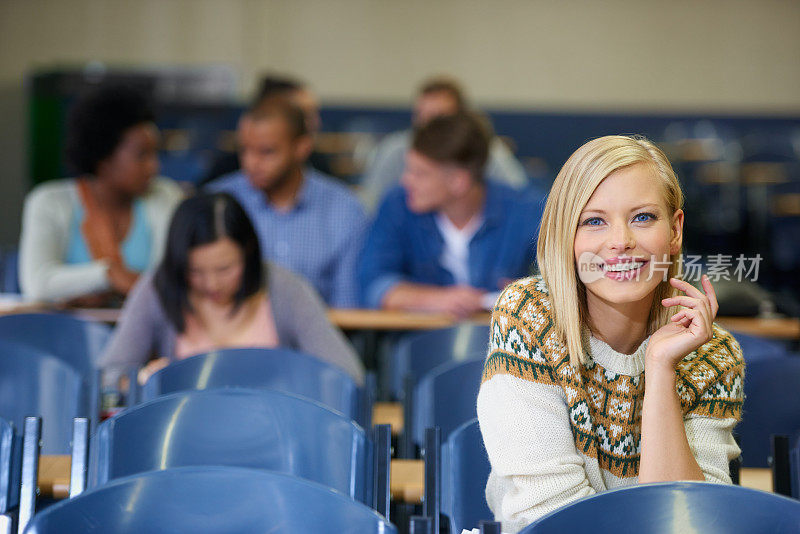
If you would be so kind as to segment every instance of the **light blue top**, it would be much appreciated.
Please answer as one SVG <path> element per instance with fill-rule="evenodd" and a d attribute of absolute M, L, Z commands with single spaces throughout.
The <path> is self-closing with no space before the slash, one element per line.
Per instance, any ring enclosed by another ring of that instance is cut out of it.
<path fill-rule="evenodd" d="M 131 221 L 127 236 L 121 245 L 120 250 L 126 266 L 134 272 L 143 272 L 149 267 L 151 255 L 152 233 L 147 220 L 144 203 L 142 200 L 138 199 L 133 202 Z M 68 242 L 66 251 L 65 264 L 81 264 L 93 261 L 81 230 L 85 215 L 84 206 L 78 201 L 74 207 L 73 216 L 70 223 Z"/>

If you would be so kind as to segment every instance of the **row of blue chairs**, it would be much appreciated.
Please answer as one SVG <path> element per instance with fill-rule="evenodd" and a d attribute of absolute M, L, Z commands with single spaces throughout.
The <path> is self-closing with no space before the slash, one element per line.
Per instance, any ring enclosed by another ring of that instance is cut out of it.
<path fill-rule="evenodd" d="M 800 532 L 800 502 L 796 501 L 800 478 L 800 449 L 796 447 L 791 451 L 791 484 L 795 500 L 774 494 L 741 487 L 695 482 L 648 484 L 612 490 L 579 500 L 543 517 L 521 531 L 521 534 L 543 534 L 569 532 L 645 532 L 654 533 L 693 532 L 716 533 L 741 532 Z M 425 500 L 428 504 L 423 511 L 431 532 L 438 532 L 440 519 L 446 521 L 449 532 L 458 532 L 492 521 L 492 514 L 486 503 L 484 491 L 490 468 L 477 420 L 473 419 L 460 426 L 440 445 L 441 434 L 438 428 L 425 429 Z"/>
<path fill-rule="evenodd" d="M 388 515 L 389 428 L 369 437 L 357 422 L 369 429 L 371 406 L 370 388 L 359 388 L 348 375 L 314 357 L 284 350 L 246 350 L 221 351 L 180 362 L 158 373 L 142 388 L 133 387 L 138 404 L 97 428 L 90 447 L 74 435 L 72 419 L 79 415 L 98 421 L 96 361 L 109 334 L 108 327 L 66 316 L 33 314 L 0 318 L 0 338 L 19 341 L 0 341 L 0 414 L 19 421 L 29 414 L 42 415 L 46 421 L 41 453 L 66 454 L 73 443 L 71 497 L 79 494 L 88 486 L 93 492 L 122 477 L 152 470 L 207 463 L 230 463 L 237 467 L 268 468 L 317 481 Z M 7 478 L 12 504 L 18 503 L 18 484 Z M 227 386 L 259 387 L 262 391 L 218 390 Z M 32 513 L 19 514 L 20 531 Z M 278 393 L 270 389 L 302 394 L 310 399 Z M 86 418 L 83 436 L 87 441 L 90 433 Z M 197 449 L 202 434 L 206 448 Z M 242 444 L 250 444 L 249 455 L 244 453 Z M 384 473 L 380 486 L 377 473 Z M 35 510 L 35 502 L 26 509 Z M 349 463 L 342 455 L 350 454 Z"/>
<path fill-rule="evenodd" d="M 444 439 L 459 425 L 475 416 L 476 399 L 490 334 L 487 326 L 467 324 L 441 331 L 433 331 L 410 335 L 399 343 L 392 357 L 394 387 L 400 388 L 400 375 L 405 381 L 398 394 L 404 403 L 406 432 L 401 444 L 401 456 L 411 457 L 422 444 L 426 427 L 439 426 Z M 800 427 L 800 387 L 800 357 L 789 352 L 781 343 L 744 334 L 734 333 L 744 353 L 746 365 L 744 414 L 735 432 L 742 449 L 741 465 L 745 467 L 768 467 L 770 452 L 770 436 L 774 434 L 789 434 Z"/>
<path fill-rule="evenodd" d="M 287 502 L 295 487 L 311 492 L 305 499 L 322 499 L 323 507 L 318 509 L 315 501 L 304 502 L 308 513 L 325 513 L 325 506 L 335 506 L 344 499 L 360 506 L 335 517 L 363 516 L 364 520 L 380 519 L 381 528 L 362 532 L 395 532 L 389 522 L 389 479 L 390 431 L 388 426 L 377 426 L 371 436 L 351 419 L 321 404 L 295 395 L 264 389 L 214 388 L 197 391 L 186 391 L 164 395 L 127 409 L 100 424 L 95 434 L 89 439 L 88 424 L 84 418 L 83 432 L 74 434 L 69 501 L 51 507 L 36 515 L 27 532 L 83 532 L 87 526 L 112 521 L 131 521 L 143 528 L 146 523 L 136 523 L 148 515 L 148 506 L 137 501 L 128 503 L 124 510 L 116 509 L 116 518 L 108 512 L 109 502 L 146 483 L 153 472 L 193 469 L 203 481 L 208 467 L 258 470 L 282 475 L 294 477 L 309 482 L 273 482 L 288 493 L 277 505 L 256 492 L 248 498 L 271 511 L 251 519 L 278 518 L 282 512 L 298 509 L 298 503 Z M 171 498 L 160 496 L 174 507 L 186 506 L 186 491 Z M 21 533 L 33 512 L 23 513 L 22 498 L 20 502 L 19 527 Z M 366 524 L 362 520 L 342 531 L 357 532 Z M 280 532 L 291 532 L 279 521 L 268 525 Z M 164 475 L 163 479 L 179 486 L 185 482 Z M 206 501 L 209 511 L 221 503 Z M 23 509 L 35 510 L 35 500 Z M 72 518 L 65 528 L 62 518 Z M 317 496 L 320 492 L 339 496 Z"/>
<path fill-rule="evenodd" d="M 67 453 L 72 417 L 89 417 L 94 425 L 99 407 L 97 361 L 111 330 L 104 325 L 60 314 L 24 314 L 0 317 L 0 341 L 14 344 L 0 343 L 0 352 L 27 355 L 0 359 L 0 414 L 20 425 L 25 415 L 38 414 L 45 418 L 44 451 L 48 454 Z M 475 414 L 472 392 L 477 392 L 480 364 L 472 363 L 459 366 L 457 362 L 473 362 L 485 359 L 489 336 L 489 326 L 465 324 L 454 328 L 411 335 L 400 342 L 392 356 L 393 394 L 404 400 L 407 434 L 401 445 L 401 456 L 413 455 L 416 446 L 421 446 L 424 429 L 430 426 L 440 426 L 445 434 Z M 175 363 L 152 377 L 134 400 L 146 400 L 165 392 L 233 384 L 245 387 L 268 387 L 302 395 L 317 400 L 342 412 L 366 427 L 370 427 L 371 403 L 375 396 L 374 380 L 365 388 L 358 388 L 346 374 L 314 357 L 278 350 L 266 352 L 262 349 L 239 349 L 234 351 L 221 351 Z M 785 358 L 787 351 L 778 343 L 736 333 L 748 364 L 746 391 L 748 397 L 743 424 L 737 430 L 743 447 L 743 466 L 766 467 L 769 454 L 769 434 L 791 432 L 800 420 L 792 410 L 781 410 L 781 405 L 793 407 L 800 392 L 793 386 L 800 375 L 800 360 Z M 42 389 L 48 390 L 48 399 L 36 398 L 35 393 Z M 25 368 L 21 361 L 35 361 L 31 368 Z M 15 391 L 19 389 L 30 398 L 21 399 Z M 13 383 L 28 387 L 10 387 Z"/>
<path fill-rule="evenodd" d="M 436 358 L 425 358 L 424 366 L 430 367 L 442 360 L 446 363 L 426 372 L 423 368 L 422 377 L 406 395 L 407 404 L 413 404 L 408 413 L 413 415 L 409 434 L 418 445 L 423 441 L 421 430 L 431 424 L 442 423 L 445 438 L 466 418 L 474 416 L 475 397 L 480 379 L 481 361 L 484 357 L 488 338 L 487 327 L 463 326 L 447 332 L 452 337 L 435 351 Z M 275 374 L 267 372 L 265 377 L 258 377 L 258 369 L 263 366 L 265 350 L 223 351 L 179 362 L 155 374 L 141 392 L 142 399 L 152 399 L 167 392 L 225 386 L 244 377 L 248 382 L 240 385 L 260 387 L 276 387 L 275 381 L 264 384 Z M 333 378 L 308 380 L 313 373 L 307 365 L 305 370 L 296 374 L 284 384 L 286 390 L 294 391 L 310 384 L 301 394 L 322 397 L 317 399 L 357 421 L 365 422 L 369 416 L 369 396 L 354 386 L 349 389 Z M 750 390 L 753 383 L 773 384 L 762 389 L 773 396 L 767 395 L 766 405 L 775 400 L 774 376 L 782 376 L 791 384 L 793 375 L 785 372 L 786 362 L 794 361 L 768 342 L 765 349 L 764 341 L 737 335 L 744 349 L 748 363 L 748 408 L 752 397 Z M 421 347 L 433 346 L 437 332 L 427 332 L 411 339 L 422 338 Z M 407 350 L 410 369 L 423 352 L 417 348 Z M 10 330 L 9 337 L 32 329 L 20 323 Z M 282 369 L 289 367 L 285 364 L 297 357 L 284 355 L 277 359 Z M 61 421 L 69 421 L 61 433 L 66 434 L 71 423 L 70 419 L 61 417 Z M 789 429 L 799 428 L 792 420 L 784 421 Z M 762 421 L 759 417 L 750 417 L 746 407 L 745 420 Z M 32 316 L 16 316 L 15 321 L 25 320 L 30 321 Z M 41 335 L 31 343 L 46 341 L 47 335 Z M 759 377 L 758 367 L 764 367 L 763 380 L 754 377 Z M 63 378 L 51 380 L 51 384 L 66 382 Z M 45 345 L 44 349 L 55 351 L 60 348 Z M 746 445 L 743 439 L 743 449 L 756 450 Z M 757 344 L 755 348 L 747 346 L 748 341 Z M 307 357 L 311 362 L 320 362 L 315 358 Z M 86 380 L 82 379 L 81 385 L 85 390 Z M 3 327 L 3 318 L 0 318 L 0 331 Z M 92 350 L 84 349 L 83 354 L 89 354 Z M 409 371 L 406 376 L 414 376 L 414 371 Z M 459 391 L 460 395 L 453 396 L 452 391 Z M 767 453 L 757 457 L 766 459 Z M 245 371 L 237 374 L 237 368 Z M 764 428 L 758 431 L 764 436 Z M 302 355 L 296 360 L 303 361 Z"/>

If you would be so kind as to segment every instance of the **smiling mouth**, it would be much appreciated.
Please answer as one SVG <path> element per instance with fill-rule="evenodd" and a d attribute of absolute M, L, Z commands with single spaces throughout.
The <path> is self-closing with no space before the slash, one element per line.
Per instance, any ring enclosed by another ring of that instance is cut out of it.
<path fill-rule="evenodd" d="M 649 262 L 645 260 L 634 260 L 630 261 L 624 261 L 610 264 L 604 263 L 600 265 L 605 278 L 616 281 L 623 281 L 638 280 L 643 267 Z"/>
<path fill-rule="evenodd" d="M 630 261 L 622 262 L 614 264 L 601 264 L 600 267 L 604 272 L 609 272 L 616 273 L 634 271 L 640 268 L 648 262 L 643 260 L 641 261 Z"/>

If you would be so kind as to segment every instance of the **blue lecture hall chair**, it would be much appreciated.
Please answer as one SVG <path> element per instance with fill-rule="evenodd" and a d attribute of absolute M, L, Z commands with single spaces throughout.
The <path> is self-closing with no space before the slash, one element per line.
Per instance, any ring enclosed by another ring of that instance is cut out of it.
<path fill-rule="evenodd" d="M 412 416 L 411 434 L 416 445 L 423 445 L 425 428 L 440 427 L 442 439 L 446 440 L 452 431 L 463 423 L 476 417 L 477 396 L 480 385 L 484 362 L 482 360 L 453 361 L 442 364 L 421 377 L 415 389 L 410 409 Z"/>
<path fill-rule="evenodd" d="M 731 332 L 738 342 L 742 351 L 746 364 L 757 361 L 774 358 L 782 358 L 790 355 L 784 345 L 778 342 L 769 339 L 736 332 Z"/>
<path fill-rule="evenodd" d="M 793 498 L 800 499 L 800 443 L 795 442 L 794 447 L 790 451 L 789 468 L 790 466 L 790 493 Z"/>
<path fill-rule="evenodd" d="M 5 514 L 9 509 L 17 506 L 19 502 L 22 438 L 17 432 L 13 423 L 4 418 L 0 418 L 0 514 Z"/>
<path fill-rule="evenodd" d="M 778 494 L 800 499 L 800 427 L 791 435 L 779 434 L 771 436 L 771 463 L 773 486 L 773 491 Z"/>
<path fill-rule="evenodd" d="M 153 374 L 141 389 L 140 400 L 148 400 L 164 394 L 178 391 L 230 387 L 261 388 L 273 389 L 307 397 L 340 412 L 368 429 L 371 425 L 371 395 L 367 388 L 360 388 L 350 376 L 339 368 L 312 356 L 288 349 L 272 349 L 245 348 L 241 349 L 224 349 L 178 361 Z"/>
<path fill-rule="evenodd" d="M 29 534 L 96 534 L 113 532 L 117 534 L 163 534 L 179 532 L 202 534 L 266 532 L 280 534 L 308 533 L 377 534 L 396 534 L 396 528 L 374 510 L 328 487 L 284 474 L 254 469 L 231 467 L 183 467 L 133 475 L 119 479 L 52 506 L 34 516 L 25 532 Z"/>
<path fill-rule="evenodd" d="M 43 421 L 42 449 L 45 454 L 69 454 L 73 428 L 73 417 L 86 417 L 90 412 L 89 395 L 82 377 L 70 366 L 59 359 L 39 350 L 21 344 L 0 340 L 0 416 L 14 423 L 17 428 L 22 428 L 26 417 L 31 416 L 41 416 Z"/>
<path fill-rule="evenodd" d="M 772 435 L 791 435 L 800 428 L 800 386 L 800 358 L 789 357 L 768 359 L 753 362 L 746 365 L 744 390 L 745 396 L 741 421 L 734 431 L 738 437 L 742 451 L 742 467 L 768 467 L 768 458 L 770 454 L 770 440 Z"/>
<path fill-rule="evenodd" d="M 424 461 L 424 483 L 423 516 L 427 522 L 419 525 L 432 533 L 439 533 L 441 521 L 447 521 L 450 533 L 459 533 L 465 528 L 469 530 L 478 527 L 481 533 L 500 534 L 500 523 L 492 520 L 492 514 L 485 501 L 484 492 L 490 469 L 476 419 L 466 423 L 452 434 L 443 448 L 441 444 L 441 433 L 438 427 L 426 428 L 423 451 Z"/>
<path fill-rule="evenodd" d="M 489 342 L 489 326 L 467 323 L 452 327 L 412 334 L 399 340 L 391 357 L 390 368 L 390 389 L 393 396 L 402 400 L 405 392 L 407 378 L 411 379 L 411 389 L 424 374 L 443 363 L 455 360 L 459 361 L 479 359 L 485 360 Z"/>
<path fill-rule="evenodd" d="M 573 532 L 611 533 L 616 532 L 645 532 L 653 534 L 670 534 L 680 532 L 701 532 L 705 534 L 722 534 L 745 532 L 769 532 L 773 534 L 795 533 L 800 531 L 800 502 L 786 497 L 738 486 L 698 482 L 672 482 L 624 487 L 604 492 L 578 500 L 546 515 L 522 530 L 519 534 L 543 534 Z"/>
<path fill-rule="evenodd" d="M 464 529 L 476 528 L 480 521 L 489 521 L 493 519 L 493 515 L 486 502 L 485 493 L 486 483 L 491 469 L 480 431 L 477 418 L 466 422 L 450 433 L 441 448 L 441 513 L 449 519 L 451 532 L 459 533 Z"/>
<path fill-rule="evenodd" d="M 0 316 L 0 339 L 26 344 L 47 352 L 71 365 L 83 376 L 89 376 L 97 370 L 96 364 L 111 334 L 111 328 L 104 324 L 64 314 L 48 313 L 31 313 Z"/>
<path fill-rule="evenodd" d="M 147 471 L 202 465 L 222 465 L 266 469 L 290 474 L 328 486 L 360 502 L 373 506 L 382 496 L 375 489 L 376 483 L 385 494 L 384 501 L 388 499 L 388 484 L 376 473 L 377 457 L 384 453 L 388 464 L 388 445 L 382 450 L 363 429 L 351 420 L 319 403 L 278 391 L 229 388 L 200 391 L 185 391 L 159 397 L 123 411 L 100 424 L 90 446 L 89 488 L 101 486 L 121 477 Z"/>
<path fill-rule="evenodd" d="M 0 316 L 0 339 L 27 345 L 43 351 L 65 362 L 77 371 L 83 379 L 88 397 L 92 425 L 96 424 L 100 409 L 99 391 L 100 381 L 97 363 L 107 342 L 110 338 L 112 330 L 108 325 L 65 314 L 47 313 L 31 313 Z"/>

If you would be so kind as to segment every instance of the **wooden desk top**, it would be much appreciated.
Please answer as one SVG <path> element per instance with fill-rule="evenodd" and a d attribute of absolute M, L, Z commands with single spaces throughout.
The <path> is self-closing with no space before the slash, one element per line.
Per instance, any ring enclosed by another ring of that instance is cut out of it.
<path fill-rule="evenodd" d="M 38 477 L 38 484 L 41 494 L 51 496 L 57 499 L 69 498 L 69 490 L 71 459 L 70 455 L 40 455 Z"/>
<path fill-rule="evenodd" d="M 390 490 L 392 499 L 410 503 L 420 503 L 424 492 L 424 462 L 420 460 L 400 460 L 396 459 L 391 461 L 390 472 Z M 57 499 L 68 498 L 71 460 L 70 455 L 40 455 L 38 483 L 41 494 L 51 496 Z"/>
<path fill-rule="evenodd" d="M 396 501 L 414 504 L 420 504 L 424 495 L 424 460 L 398 459 L 394 459 L 391 461 L 390 474 L 390 489 L 391 499 Z"/>
<path fill-rule="evenodd" d="M 404 412 L 402 403 L 396 402 L 378 402 L 373 405 L 372 421 L 373 425 L 384 424 L 390 424 L 392 435 L 398 435 L 402 432 L 404 425 Z"/>
<path fill-rule="evenodd" d="M 420 503 L 424 494 L 424 464 L 423 460 L 392 459 L 390 469 L 390 491 L 392 500 L 415 504 Z M 45 495 L 51 495 L 58 499 L 68 498 L 69 488 L 70 466 L 71 462 L 69 455 L 42 455 L 40 458 L 38 482 L 41 493 Z M 765 491 L 772 492 L 772 474 L 769 468 L 742 468 L 740 474 L 741 486 Z"/>
<path fill-rule="evenodd" d="M 743 317 L 717 317 L 716 321 L 727 329 L 756 336 L 778 339 L 800 339 L 800 318 L 773 318 L 767 319 Z"/>
<path fill-rule="evenodd" d="M 366 309 L 330 309 L 327 315 L 333 324 L 344 330 L 426 330 L 450 327 L 461 322 L 450 314 Z M 471 317 L 469 321 L 488 325 L 491 315 L 488 311 Z"/>
<path fill-rule="evenodd" d="M 403 331 L 445 328 L 459 324 L 459 320 L 449 314 L 365 309 L 329 309 L 328 316 L 333 324 L 344 330 Z M 717 317 L 716 321 L 726 328 L 747 334 L 768 338 L 800 340 L 800 318 L 763 318 L 741 317 Z M 70 312 L 83 317 L 107 323 L 115 323 L 119 318 L 121 309 L 77 309 Z M 15 313 L 23 313 L 47 311 L 47 307 L 35 304 L 22 304 L 17 307 L 8 307 L 0 310 L 0 315 Z M 488 311 L 469 318 L 469 322 L 488 325 L 491 315 Z"/>
<path fill-rule="evenodd" d="M 449 327 L 459 323 L 458 319 L 448 314 L 364 309 L 330 309 L 327 314 L 331 322 L 343 330 L 375 330 L 382 331 L 405 330 L 425 330 Z M 121 309 L 76 309 L 71 312 L 83 317 L 103 322 L 114 323 L 119 319 Z M 469 320 L 482 324 L 488 324 L 490 319 L 490 313 L 486 312 L 475 316 Z M 36 311 L 40 311 L 44 308 L 39 307 Z"/>

